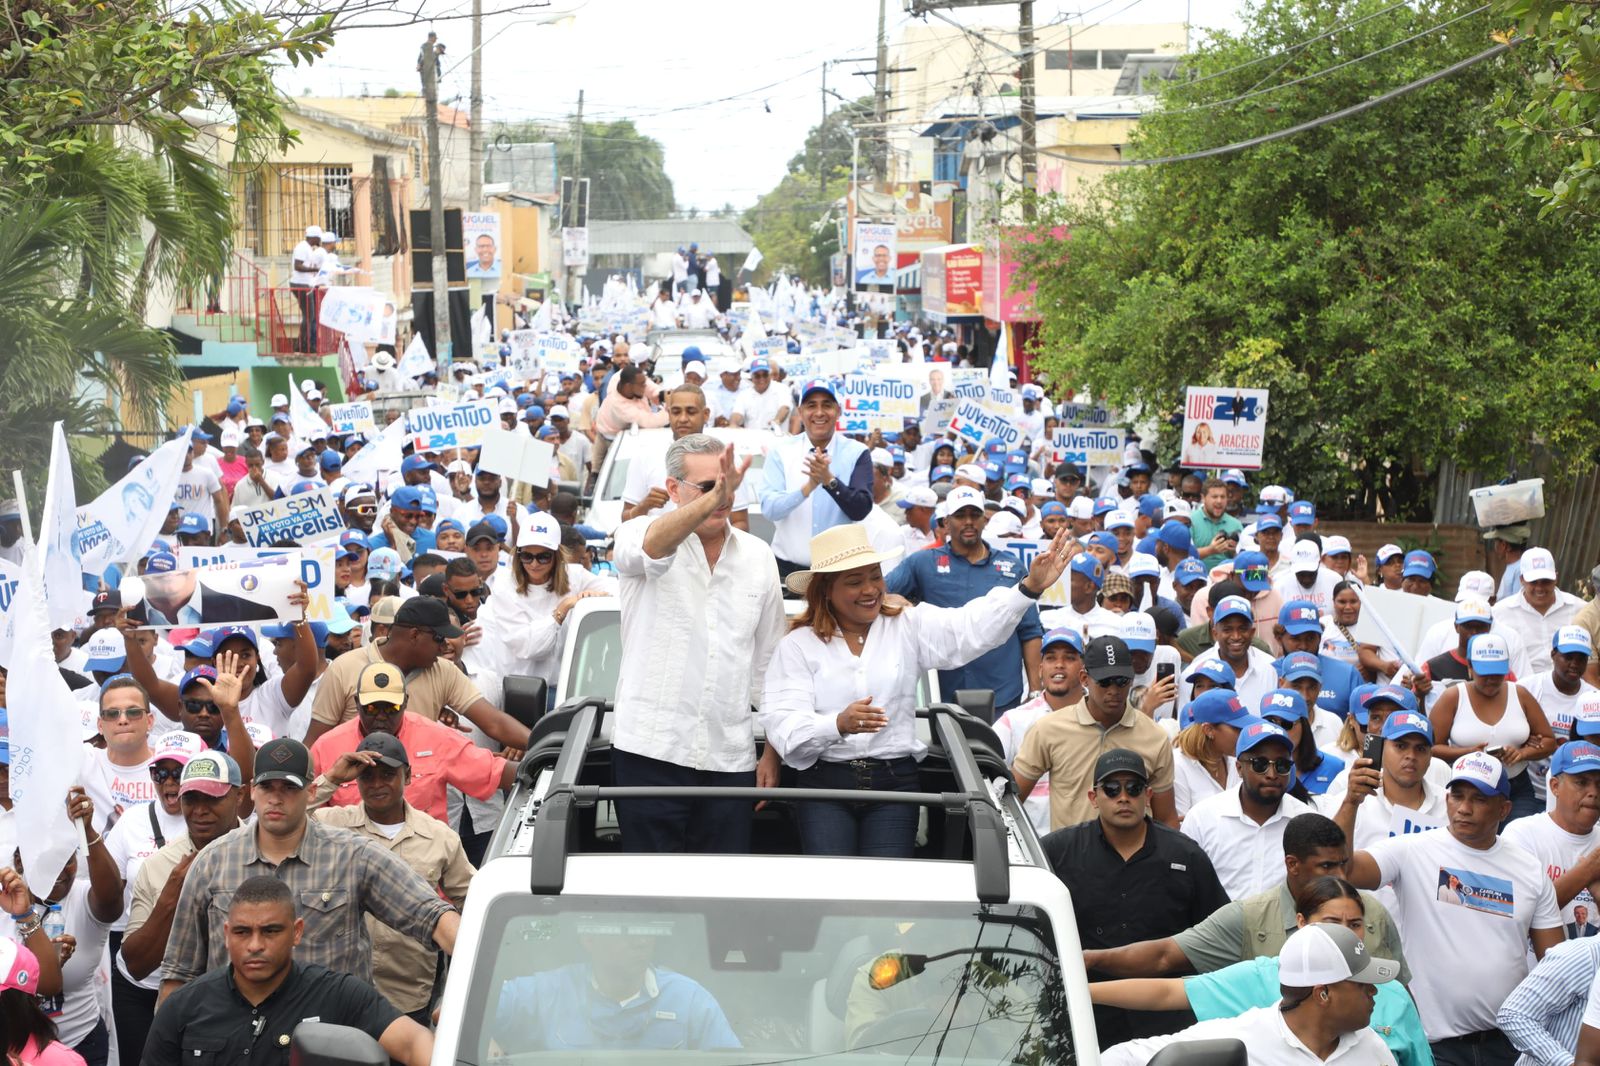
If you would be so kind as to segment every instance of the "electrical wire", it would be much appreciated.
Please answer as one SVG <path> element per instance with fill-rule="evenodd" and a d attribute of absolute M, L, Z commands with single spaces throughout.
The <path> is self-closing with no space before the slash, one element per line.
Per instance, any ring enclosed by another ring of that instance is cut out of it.
<path fill-rule="evenodd" d="M 1149 166 L 1203 159 L 1232 153 L 1292 136 L 1358 114 L 1438 81 L 1446 79 L 1479 63 L 1509 51 L 1511 45 L 1497 44 L 1484 51 L 1367 100 L 1288 128 L 1218 147 L 1166 157 L 1123 159 L 1102 159 L 1078 157 L 1060 151 L 1043 148 L 1038 149 L 1039 154 L 1081 165 L 1117 167 Z"/>

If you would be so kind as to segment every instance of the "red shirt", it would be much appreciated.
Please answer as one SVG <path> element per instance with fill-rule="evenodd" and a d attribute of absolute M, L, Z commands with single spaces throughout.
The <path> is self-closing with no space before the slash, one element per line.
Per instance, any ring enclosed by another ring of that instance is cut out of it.
<path fill-rule="evenodd" d="M 409 711 L 404 713 L 397 737 L 409 755 L 412 776 L 404 797 L 411 805 L 443 822 L 447 819 L 446 785 L 453 785 L 464 794 L 484 800 L 499 790 L 505 760 L 489 750 L 475 746 L 469 735 Z M 359 718 L 353 718 L 325 732 L 310 748 L 317 774 L 324 774 L 343 754 L 355 751 L 363 738 Z M 357 781 L 338 785 L 328 803 L 335 806 L 354 805 L 361 802 Z"/>

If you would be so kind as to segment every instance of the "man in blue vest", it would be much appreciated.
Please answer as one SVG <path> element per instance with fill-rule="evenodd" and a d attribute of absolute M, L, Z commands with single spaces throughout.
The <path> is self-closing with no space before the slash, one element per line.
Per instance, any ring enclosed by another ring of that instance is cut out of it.
<path fill-rule="evenodd" d="M 775 524 L 772 548 L 782 577 L 811 566 L 810 545 L 812 536 L 838 525 L 865 519 L 873 506 L 873 472 L 868 450 L 862 444 L 835 432 L 841 410 L 831 381 L 819 378 L 807 381 L 801 389 L 799 412 L 803 432 L 770 451 L 763 470 L 764 482 L 760 492 L 762 515 Z"/>

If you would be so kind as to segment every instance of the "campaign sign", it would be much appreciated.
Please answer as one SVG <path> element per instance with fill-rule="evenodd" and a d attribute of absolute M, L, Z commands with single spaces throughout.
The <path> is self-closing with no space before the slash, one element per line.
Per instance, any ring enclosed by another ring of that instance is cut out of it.
<path fill-rule="evenodd" d="M 897 418 L 913 417 L 917 415 L 919 406 L 916 386 L 911 382 L 878 377 L 868 374 L 854 373 L 845 375 L 836 391 L 842 411 L 851 413 L 891 415 Z"/>
<path fill-rule="evenodd" d="M 1070 402 L 1063 401 L 1055 405 L 1056 415 L 1060 423 L 1067 426 L 1110 426 L 1120 421 L 1120 411 L 1098 404 Z"/>
<path fill-rule="evenodd" d="M 478 447 L 481 443 L 488 428 L 499 426 L 499 421 L 495 406 L 482 402 L 470 402 L 449 406 L 433 406 L 412 410 L 407 413 L 407 434 L 416 452 L 440 451 L 445 449 Z"/>
<path fill-rule="evenodd" d="M 218 546 L 182 546 L 177 551 L 179 569 L 199 569 L 258 562 L 290 555 L 300 559 L 300 578 L 307 586 L 306 618 L 311 621 L 329 621 L 332 617 L 332 606 L 335 595 L 335 545 L 330 543 L 301 550 L 247 546 L 233 544 Z"/>
<path fill-rule="evenodd" d="M 1187 388 L 1182 444 L 1181 465 L 1193 468 L 1220 468 L 1261 469 L 1268 405 L 1268 390 L 1195 387 Z"/>
<path fill-rule="evenodd" d="M 786 353 L 787 349 L 785 337 L 768 337 L 751 340 L 748 345 L 752 359 L 761 358 L 772 360 Z"/>
<path fill-rule="evenodd" d="M 872 363 L 883 363 L 897 360 L 897 348 L 894 341 L 885 339 L 875 339 L 867 341 L 866 346 Z"/>
<path fill-rule="evenodd" d="M 1020 399 L 1016 390 L 988 384 L 985 396 L 982 401 L 985 407 L 992 412 L 1006 418 L 1012 417 L 1021 410 Z"/>
<path fill-rule="evenodd" d="M 942 436 L 948 431 L 959 401 L 952 399 L 934 399 L 923 414 L 921 426 L 922 436 L 929 440 Z"/>
<path fill-rule="evenodd" d="M 982 447 L 988 440 L 997 439 L 1003 441 L 1008 451 L 1020 445 L 1021 431 L 1006 418 L 988 410 L 980 403 L 969 399 L 960 400 L 950 426 L 961 438 L 975 447 Z"/>
<path fill-rule="evenodd" d="M 355 401 L 331 405 L 325 408 L 329 415 L 332 430 L 337 433 L 375 433 L 377 429 L 370 402 L 366 401 Z"/>
<path fill-rule="evenodd" d="M 1081 469 L 1090 466 L 1116 466 L 1120 464 L 1125 443 L 1125 431 L 1121 428 L 1100 429 L 1066 426 L 1055 429 L 1052 439 L 1056 462 L 1073 464 Z"/>
<path fill-rule="evenodd" d="M 778 357 L 779 364 L 784 371 L 786 377 L 801 380 L 817 376 L 819 371 L 817 360 L 809 355 L 784 354 Z"/>
<path fill-rule="evenodd" d="M 248 562 L 224 563 L 209 567 L 125 577 L 119 587 L 128 616 L 143 628 L 162 628 L 268 622 L 300 619 L 302 610 L 288 601 L 299 590 L 296 582 L 302 572 L 298 554 L 290 554 Z"/>
<path fill-rule="evenodd" d="M 509 368 L 523 380 L 530 380 L 540 369 L 537 351 L 537 342 L 538 334 L 533 329 L 511 331 L 508 338 L 511 352 L 508 362 Z"/>
<path fill-rule="evenodd" d="M 556 333 L 543 333 L 538 335 L 535 347 L 538 363 L 542 368 L 560 373 L 575 373 L 577 369 L 579 347 L 576 340 L 569 335 Z"/>
<path fill-rule="evenodd" d="M 1050 540 L 1006 539 L 1001 542 L 1006 550 L 1013 552 L 1021 559 L 1024 574 L 1030 569 L 1036 556 L 1050 546 Z M 1069 604 L 1069 587 L 1070 571 L 1066 571 L 1038 600 L 1041 607 L 1063 607 Z"/>
<path fill-rule="evenodd" d="M 967 368 L 962 368 L 952 371 L 952 392 L 957 399 L 971 399 L 983 403 L 989 395 L 988 380 L 984 371 Z"/>
<path fill-rule="evenodd" d="M 258 507 L 234 510 L 232 517 L 239 522 L 250 545 L 260 547 L 283 541 L 310 544 L 337 538 L 346 525 L 328 488 L 285 497 Z"/>

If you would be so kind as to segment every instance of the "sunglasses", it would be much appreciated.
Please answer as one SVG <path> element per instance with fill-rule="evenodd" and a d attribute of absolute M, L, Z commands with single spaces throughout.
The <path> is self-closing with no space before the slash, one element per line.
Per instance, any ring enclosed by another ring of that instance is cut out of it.
<path fill-rule="evenodd" d="M 680 484 L 692 487 L 696 489 L 702 494 L 707 494 L 714 490 L 716 486 L 716 481 L 712 480 L 697 482 L 693 482 L 682 479 L 678 479 Z"/>
<path fill-rule="evenodd" d="M 433 638 L 436 644 L 442 647 L 447 643 L 446 638 L 438 634 L 435 630 L 419 626 L 407 626 L 393 625 L 393 629 L 409 628 Z"/>
<path fill-rule="evenodd" d="M 1264 775 L 1271 769 L 1277 776 L 1286 776 L 1292 771 L 1293 767 L 1292 759 L 1286 758 L 1252 757 L 1244 761 L 1254 773 Z"/>
<path fill-rule="evenodd" d="M 212 701 L 186 699 L 181 702 L 185 710 L 190 714 L 199 715 L 203 714 L 212 715 L 219 715 L 220 711 L 216 703 Z"/>
<path fill-rule="evenodd" d="M 538 552 L 521 551 L 517 553 L 519 561 L 527 565 L 543 566 L 553 562 L 556 552 L 547 550 Z"/>
<path fill-rule="evenodd" d="M 1125 688 L 1131 686 L 1133 679 L 1131 676 L 1118 676 L 1109 678 L 1094 680 L 1095 684 L 1103 688 Z"/>
<path fill-rule="evenodd" d="M 1143 794 L 1146 788 L 1146 782 L 1136 780 L 1125 783 L 1112 781 L 1102 783 L 1097 786 L 1098 791 L 1107 798 L 1117 798 L 1125 792 L 1131 798 L 1135 798 Z"/>
<path fill-rule="evenodd" d="M 1294 722 L 1283 718 L 1274 716 L 1275 717 L 1266 717 L 1265 720 L 1271 724 L 1275 725 L 1287 732 L 1292 730 Z"/>
<path fill-rule="evenodd" d="M 365 712 L 372 716 L 381 717 L 392 716 L 400 713 L 402 707 L 395 703 L 375 701 L 364 705 Z"/>
<path fill-rule="evenodd" d="M 150 775 L 154 782 L 159 784 L 169 781 L 180 781 L 182 776 L 182 768 L 173 769 L 151 766 L 149 770 Z"/>
<path fill-rule="evenodd" d="M 460 598 L 464 598 L 468 597 L 480 599 L 484 596 L 487 590 L 486 587 L 481 585 L 470 589 L 456 589 L 447 585 L 446 590 L 453 596 Z"/>
<path fill-rule="evenodd" d="M 99 713 L 99 718 L 104 721 L 113 721 L 123 718 L 131 722 L 143 720 L 148 712 L 143 708 L 121 708 L 119 709 L 102 709 Z"/>

